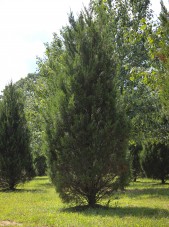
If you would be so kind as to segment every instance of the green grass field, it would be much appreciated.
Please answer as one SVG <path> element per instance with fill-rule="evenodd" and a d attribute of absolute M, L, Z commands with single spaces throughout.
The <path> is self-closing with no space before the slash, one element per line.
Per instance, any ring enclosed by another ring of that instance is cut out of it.
<path fill-rule="evenodd" d="M 29 227 L 33 226 L 40 227 L 54 226 L 75 227 L 117 227 L 115 226 L 121 227 L 125 226 L 134 227 L 169 227 L 169 184 L 161 185 L 159 181 L 155 181 L 146 179 L 141 179 L 135 183 L 131 183 L 124 193 L 118 192 L 110 199 L 109 208 L 88 209 L 80 211 L 76 211 L 69 205 L 63 204 L 55 190 L 47 177 L 37 177 L 32 181 L 24 185 L 22 185 L 14 192 L 0 192 L 0 226 L 25 226 Z M 105 205 L 108 201 L 104 200 L 101 205 Z"/>

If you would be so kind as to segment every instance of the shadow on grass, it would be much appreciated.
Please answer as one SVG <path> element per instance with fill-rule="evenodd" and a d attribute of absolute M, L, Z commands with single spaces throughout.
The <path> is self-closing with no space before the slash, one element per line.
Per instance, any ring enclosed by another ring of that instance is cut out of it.
<path fill-rule="evenodd" d="M 162 184 L 161 181 L 157 182 L 147 181 L 142 181 L 138 180 L 135 182 L 130 181 L 132 182 L 130 183 L 136 186 L 138 184 L 140 186 L 144 185 L 155 186 L 153 185 L 158 186 L 162 186 L 169 185 L 169 182 L 165 182 L 165 184 Z"/>
<path fill-rule="evenodd" d="M 157 197 L 161 196 L 168 197 L 169 195 L 169 188 L 161 188 L 155 187 L 153 188 L 137 189 L 126 190 L 126 194 L 130 197 L 135 197 L 139 196 L 150 195 L 150 197 Z"/>
<path fill-rule="evenodd" d="M 40 189 L 17 189 L 13 190 L 5 189 L 1 189 L 0 192 L 7 193 L 46 193 L 46 190 Z"/>
<path fill-rule="evenodd" d="M 147 180 L 149 181 L 145 180 L 144 182 L 144 178 L 143 180 L 138 180 L 134 182 L 135 181 L 131 181 L 131 183 L 145 185 L 145 184 L 154 185 L 164 185 L 169 184 L 168 180 L 167 182 L 166 180 L 165 184 L 162 184 L 160 180 L 156 180 L 152 181 L 152 179 Z"/>
<path fill-rule="evenodd" d="M 47 183 L 38 184 L 38 186 L 47 188 L 51 188 L 55 186 L 51 185 L 53 184 L 49 182 Z"/>
<path fill-rule="evenodd" d="M 155 208 L 143 207 L 107 207 L 99 205 L 98 204 L 95 208 L 91 208 L 88 206 L 79 206 L 62 209 L 61 212 L 73 213 L 75 212 L 79 213 L 83 213 L 83 215 L 90 216 L 98 216 L 96 215 L 103 216 L 109 216 L 113 217 L 114 216 L 118 216 L 121 218 L 128 216 L 139 217 L 139 218 L 146 217 L 154 217 L 158 219 L 159 218 L 164 218 L 164 217 L 168 218 L 169 214 L 169 211 L 168 211 L 164 209 Z"/>

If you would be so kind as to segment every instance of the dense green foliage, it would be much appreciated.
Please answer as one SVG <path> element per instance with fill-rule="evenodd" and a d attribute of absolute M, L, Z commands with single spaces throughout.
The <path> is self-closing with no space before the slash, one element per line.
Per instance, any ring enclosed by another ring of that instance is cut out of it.
<path fill-rule="evenodd" d="M 129 147 L 130 155 L 130 160 L 131 174 L 131 178 L 132 178 L 135 183 L 137 179 L 141 174 L 141 169 L 140 158 L 140 154 L 142 150 L 142 145 L 133 143 L 133 145 L 132 143 Z"/>
<path fill-rule="evenodd" d="M 81 202 L 85 199 L 90 206 L 94 206 L 96 202 L 110 194 L 120 186 L 117 184 L 118 179 L 127 169 L 125 162 L 126 151 L 128 135 L 128 128 L 125 117 L 125 114 L 118 102 L 116 84 L 116 70 L 117 65 L 112 54 L 112 50 L 109 44 L 109 35 L 101 22 L 95 21 L 92 11 L 82 12 L 76 21 L 72 15 L 69 16 L 70 26 L 66 27 L 62 33 L 63 42 L 65 49 L 64 63 L 65 69 L 65 80 L 59 87 L 62 91 L 62 95 L 60 99 L 59 110 L 56 114 L 56 130 L 48 140 L 50 144 L 49 157 L 49 164 L 52 180 L 61 196 L 64 201 L 70 201 Z M 46 126 L 50 128 L 50 124 Z"/>
<path fill-rule="evenodd" d="M 162 103 L 164 103 L 165 114 L 166 113 L 169 117 L 169 101 L 168 103 L 169 97 L 169 12 L 162 1 L 161 0 L 161 5 L 162 7 L 160 17 L 160 25 L 157 31 L 158 35 L 160 32 L 160 38 L 158 44 L 158 49 L 159 51 L 157 55 L 158 56 L 160 60 L 160 64 L 158 66 L 159 75 L 158 86 L 160 89 L 160 95 L 162 98 Z"/>
<path fill-rule="evenodd" d="M 32 179 L 33 175 L 32 159 L 30 149 L 30 140 L 29 133 L 26 120 L 25 118 L 24 107 L 22 98 L 22 94 L 21 94 L 16 90 L 15 86 L 11 83 L 5 88 L 0 108 L 0 187 L 5 189 L 9 189 L 13 190 L 19 183 L 23 183 L 28 180 Z"/>
<path fill-rule="evenodd" d="M 33 162 L 34 164 L 35 171 L 37 176 L 43 176 L 47 174 L 47 161 L 45 156 L 43 155 L 38 155 L 34 160 Z"/>
<path fill-rule="evenodd" d="M 46 149 L 46 145 L 44 137 L 45 132 L 44 131 L 44 120 L 42 115 L 41 98 L 39 92 L 39 86 L 40 76 L 37 74 L 28 74 L 26 78 L 22 79 L 19 80 L 15 85 L 22 93 L 24 97 L 24 106 L 26 119 L 27 123 L 30 133 L 30 143 L 31 151 L 33 158 L 33 163 L 36 175 L 45 175 L 47 171 L 46 157 L 45 153 Z"/>
<path fill-rule="evenodd" d="M 97 135 L 100 123 L 92 133 L 95 137 L 95 140 L 90 134 L 93 129 L 94 123 L 87 131 L 84 126 L 84 121 L 87 128 L 88 121 L 88 116 L 92 116 L 91 120 L 100 121 L 100 116 L 104 125 L 107 122 L 103 106 L 99 106 L 102 100 L 107 100 L 104 105 L 114 106 L 111 111 L 110 117 L 113 123 L 114 117 L 121 114 L 122 108 L 127 114 L 131 129 L 127 136 L 133 141 L 139 141 L 139 145 L 147 140 L 159 142 L 168 136 L 168 129 L 160 122 L 163 114 L 164 116 L 163 106 L 160 102 L 160 96 L 155 77 L 160 65 L 154 57 L 154 46 L 158 46 L 159 39 L 153 39 L 159 35 L 152 22 L 152 14 L 150 8 L 150 0 L 146 1 L 91 1 L 89 10 L 85 8 L 76 21 L 72 14 L 70 17 L 70 26 L 64 27 L 61 32 L 61 38 L 55 34 L 52 44 L 46 44 L 46 54 L 44 59 L 39 61 L 40 73 L 44 80 L 44 85 L 43 98 L 46 102 L 46 113 L 45 117 L 47 124 L 48 151 L 50 174 L 61 195 L 64 200 L 79 199 L 78 193 L 71 194 L 70 191 L 66 194 L 70 184 L 73 180 L 74 174 L 70 177 L 67 173 L 71 173 L 72 165 L 78 166 L 75 158 L 71 161 L 71 154 L 75 157 L 77 144 L 73 144 L 79 138 L 80 155 L 83 146 L 85 150 L 86 142 L 84 144 L 82 138 L 90 136 L 91 145 L 95 142 L 99 148 L 99 142 L 107 136 L 105 132 L 101 133 L 99 129 L 100 138 Z M 135 180 L 140 169 L 138 152 L 135 148 L 131 154 L 132 170 L 133 177 Z M 122 189 L 127 178 L 122 173 L 117 181 L 122 183 Z M 110 90 L 104 85 L 110 72 L 112 76 L 109 83 Z M 113 103 L 108 103 L 111 91 L 114 99 Z M 129 166 L 125 157 L 123 157 L 123 166 Z M 62 177 L 66 179 L 69 184 L 63 182 Z M 81 127 L 84 130 L 81 138 Z M 66 167 L 70 161 L 71 167 Z M 83 157 L 84 163 L 87 156 L 85 151 L 86 158 Z M 59 167 L 60 163 L 63 164 L 62 168 Z M 70 147 L 74 151 L 70 152 Z M 83 166 L 79 161 L 79 165 Z"/>
<path fill-rule="evenodd" d="M 141 160 L 141 164 L 147 176 L 148 177 L 156 179 L 160 179 L 163 184 L 164 184 L 166 179 L 168 179 L 169 175 L 169 146 L 161 143 L 148 143 L 148 144 L 144 146 L 144 148 Z"/>

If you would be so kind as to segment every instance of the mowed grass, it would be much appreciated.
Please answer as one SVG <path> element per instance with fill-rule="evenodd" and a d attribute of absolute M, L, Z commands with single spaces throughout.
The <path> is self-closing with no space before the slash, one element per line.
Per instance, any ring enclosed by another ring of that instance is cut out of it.
<path fill-rule="evenodd" d="M 54 226 L 75 227 L 121 227 L 125 226 L 134 227 L 169 227 L 169 184 L 161 185 L 159 181 L 155 181 L 147 179 L 139 179 L 139 181 L 135 183 L 130 183 L 125 192 L 118 192 L 112 196 L 109 204 L 109 208 L 102 208 L 92 209 L 92 208 L 79 211 L 75 211 L 70 205 L 63 204 L 51 183 L 47 177 L 37 177 L 32 181 L 23 185 L 19 186 L 15 192 L 0 192 L 0 226 L 25 226 L 29 227 L 33 226 L 40 227 Z M 101 202 L 103 206 L 107 204 L 107 200 Z"/>

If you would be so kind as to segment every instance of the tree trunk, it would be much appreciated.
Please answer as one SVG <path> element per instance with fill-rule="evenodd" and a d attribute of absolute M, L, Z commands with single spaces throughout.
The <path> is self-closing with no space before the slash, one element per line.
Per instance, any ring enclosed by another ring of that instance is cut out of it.
<path fill-rule="evenodd" d="M 163 178 L 161 178 L 161 183 L 164 184 L 165 184 L 165 179 Z"/>
<path fill-rule="evenodd" d="M 15 183 L 10 183 L 9 185 L 9 189 L 10 191 L 14 191 L 15 189 Z"/>
<path fill-rule="evenodd" d="M 89 195 L 88 198 L 88 205 L 91 207 L 95 207 L 96 203 L 96 196 L 92 194 L 93 195 Z"/>
<path fill-rule="evenodd" d="M 137 178 L 135 177 L 134 176 L 133 182 L 136 182 Z"/>

